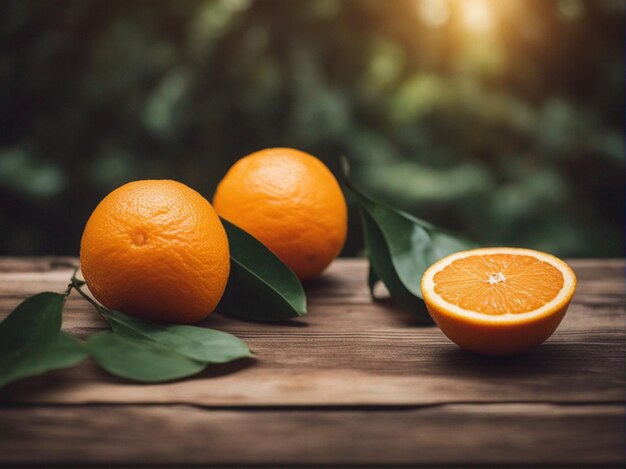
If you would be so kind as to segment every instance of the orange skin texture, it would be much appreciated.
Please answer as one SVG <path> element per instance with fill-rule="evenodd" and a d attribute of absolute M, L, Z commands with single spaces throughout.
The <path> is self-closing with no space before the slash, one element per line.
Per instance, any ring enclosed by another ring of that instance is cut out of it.
<path fill-rule="evenodd" d="M 319 160 L 313 156 L 298 150 L 287 148 L 274 148 L 259 151 L 242 158 L 233 165 L 218 186 L 213 201 L 214 207 L 220 216 L 243 229 L 259 240 L 284 262 L 303 281 L 317 276 L 338 256 L 345 242 L 347 231 L 347 209 L 345 199 L 337 181 L 328 168 Z"/>
<path fill-rule="evenodd" d="M 216 307 L 226 287 L 230 266 L 228 239 L 219 218 L 209 202 L 198 193 L 182 183 L 166 180 L 145 180 L 127 183 L 113 191 L 100 202 L 87 222 L 82 238 L 80 255 L 81 269 L 87 285 L 95 298 L 106 307 L 155 322 L 193 324 L 205 319 Z"/>
<path fill-rule="evenodd" d="M 425 303 L 431 316 L 437 325 L 448 338 L 462 348 L 468 350 L 485 355 L 513 355 L 525 352 L 541 344 L 552 335 L 564 317 L 569 305 L 569 301 L 550 315 L 542 317 L 532 321 L 526 321 L 513 324 L 493 324 L 473 322 L 450 314 L 436 305 Z"/>

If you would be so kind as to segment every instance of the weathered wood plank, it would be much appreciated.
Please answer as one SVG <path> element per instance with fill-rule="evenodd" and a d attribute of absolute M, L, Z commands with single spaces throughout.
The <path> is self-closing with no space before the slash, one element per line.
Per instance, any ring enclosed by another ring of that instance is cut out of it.
<path fill-rule="evenodd" d="M 212 405 L 415 405 L 456 402 L 582 402 L 622 401 L 624 385 L 624 326 L 623 261 L 572 261 L 579 277 L 579 290 L 562 325 L 547 343 L 527 355 L 502 359 L 480 357 L 459 351 L 437 328 L 417 327 L 414 317 L 387 301 L 372 303 L 364 284 L 365 264 L 360 260 L 341 260 L 333 265 L 328 275 L 309 287 L 311 304 L 308 317 L 280 324 L 262 324 L 213 315 L 205 324 L 232 333 L 246 340 L 257 354 L 255 360 L 214 368 L 194 379 L 155 386 L 138 385 L 115 379 L 101 372 L 91 363 L 17 383 L 0 392 L 0 402 L 73 403 L 112 403 L 173 402 Z M 0 268 L 0 311 L 7 312 L 28 295 L 46 289 L 62 291 L 71 272 L 61 261 L 35 259 L 22 261 L 13 259 L 8 263 L 15 272 Z M 89 304 L 74 295 L 68 302 L 63 328 L 82 337 L 105 325 Z M 28 266 L 35 262 L 36 273 L 20 267 L 20 262 Z"/>
<path fill-rule="evenodd" d="M 404 347 L 393 340 L 383 343 L 378 337 L 374 340 L 353 341 L 342 345 L 334 341 L 316 342 L 309 353 L 293 353 L 293 340 L 281 341 L 280 352 L 263 352 L 276 347 L 276 341 L 250 341 L 259 352 L 259 359 L 223 366 L 213 367 L 193 379 L 158 385 L 138 385 L 114 378 L 102 372 L 92 363 L 84 363 L 76 367 L 21 381 L 6 388 L 0 393 L 0 402 L 43 403 L 193 403 L 216 406 L 240 406 L 415 405 L 457 402 L 589 402 L 622 401 L 624 386 L 624 356 L 623 339 L 610 343 L 603 341 L 590 346 L 548 344 L 533 354 L 508 360 L 488 359 L 467 354 L 445 345 L 436 346 Z"/>
<path fill-rule="evenodd" d="M 239 464 L 341 463 L 364 464 L 549 464 L 606 465 L 624 463 L 624 260 L 579 260 L 571 262 L 579 278 L 579 290 L 564 322 L 550 341 L 526 355 L 509 358 L 485 358 L 460 351 L 435 328 L 418 328 L 413 317 L 386 300 L 372 304 L 365 283 L 365 263 L 359 259 L 337 261 L 326 276 L 307 286 L 311 313 L 305 318 L 280 324 L 262 324 L 213 315 L 206 325 L 228 331 L 245 339 L 256 352 L 256 359 L 212 368 L 194 379 L 159 385 L 136 385 L 107 375 L 90 362 L 16 383 L 0 391 L 0 464 Z M 27 296 L 43 290 L 62 291 L 70 277 L 69 258 L 0 259 L 0 318 Z M 105 326 L 87 303 L 74 296 L 68 301 L 63 328 L 82 337 Z"/>
<path fill-rule="evenodd" d="M 307 294 L 312 312 L 305 318 L 294 321 L 290 325 L 335 329 L 345 325 L 335 321 L 344 321 L 355 327 L 375 328 L 379 326 L 390 327 L 416 326 L 411 314 L 397 307 L 388 299 L 372 302 L 365 283 L 366 265 L 363 259 L 341 259 L 333 264 L 320 279 L 307 285 Z M 602 328 L 616 326 L 615 320 L 623 322 L 625 284 L 624 275 L 624 260 L 572 260 L 571 264 L 576 271 L 579 281 L 576 295 L 563 327 L 574 324 L 571 318 L 579 325 Z M 68 262 L 78 262 L 69 258 L 50 258 L 47 262 L 37 258 L 33 259 L 0 258 L 0 317 L 3 317 L 25 297 L 44 290 L 63 291 L 71 274 L 71 269 L 66 266 Z M 95 315 L 82 313 L 90 311 L 90 306 L 75 294 L 70 300 L 66 312 L 66 327 L 77 327 L 79 322 L 86 321 L 96 327 L 101 323 Z M 209 318 L 207 325 L 238 324 L 245 328 L 247 323 L 254 329 L 271 328 L 271 325 L 231 320 L 216 314 Z M 322 312 L 329 311 L 332 316 L 332 322 Z M 5 264 L 17 271 L 6 271 Z M 604 270 L 599 267 L 603 262 L 608 266 Z M 364 314 L 368 317 L 366 322 L 360 320 Z M 370 307 L 378 313 L 374 318 Z M 37 270 L 26 271 L 27 266 Z M 385 290 L 380 288 L 384 296 Z M 583 311 L 575 310 L 583 307 Z"/>
<path fill-rule="evenodd" d="M 47 288 L 52 289 L 63 288 L 69 279 L 71 269 L 67 266 L 79 264 L 77 259 L 68 257 L 30 258 L 0 257 L 0 298 L 18 298 L 35 293 Z M 321 277 L 306 284 L 308 296 L 311 303 L 359 304 L 372 302 L 366 284 L 366 261 L 362 259 L 340 259 L 331 265 Z M 580 300 L 589 297 L 597 299 L 604 303 L 608 301 L 614 304 L 624 304 L 625 283 L 624 278 L 624 268 L 625 264 L 623 259 L 577 259 L 567 261 L 576 272 L 579 282 L 576 297 Z M 384 287 L 380 290 L 384 297 Z"/>
<path fill-rule="evenodd" d="M 310 304 L 309 314 L 305 317 L 278 324 L 270 324 L 241 320 L 217 314 L 210 316 L 204 325 L 208 327 L 223 329 L 236 334 L 246 333 L 282 337 L 286 335 L 301 333 L 308 334 L 323 333 L 343 335 L 358 332 L 372 332 L 395 331 L 417 337 L 422 335 L 445 338 L 432 327 L 420 327 L 412 314 L 401 309 L 389 301 L 358 305 Z M 624 305 L 612 305 L 592 306 L 574 301 L 571 306 L 555 337 L 562 333 L 577 332 L 604 332 L 619 333 L 624 331 Z M 67 302 L 64 317 L 64 329 L 72 333 L 92 332 L 105 327 L 105 323 L 95 312 L 92 306 L 74 293 Z M 0 298 L 1 319 L 24 299 L 25 295 L 18 298 Z"/>
<path fill-rule="evenodd" d="M 344 411 L 329 409 L 323 412 L 302 410 L 260 410 L 250 411 L 209 409 L 187 406 L 128 406 L 3 408 L 0 414 L 0 464 L 131 464 L 152 465 L 175 464 L 293 464 L 298 463 L 321 464 L 345 463 L 358 464 L 462 464 L 527 465 L 540 464 L 607 465 L 624 463 L 624 409 L 621 405 L 565 406 L 517 404 L 500 405 L 454 405 L 434 408 Z"/>

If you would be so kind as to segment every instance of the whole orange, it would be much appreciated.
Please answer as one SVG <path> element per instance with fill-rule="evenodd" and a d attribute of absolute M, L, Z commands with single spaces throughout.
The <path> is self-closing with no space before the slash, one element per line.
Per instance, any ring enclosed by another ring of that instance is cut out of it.
<path fill-rule="evenodd" d="M 232 166 L 218 186 L 213 203 L 218 214 L 257 238 L 293 270 L 301 280 L 307 280 L 320 274 L 340 252 L 345 241 L 347 229 L 347 209 L 345 199 L 337 181 L 330 171 L 320 160 L 305 152 L 288 148 L 273 148 L 259 151 L 242 158 Z"/>
<path fill-rule="evenodd" d="M 105 306 L 142 318 L 158 322 L 177 323 L 196 323 L 208 316 L 214 309 L 222 296 L 228 279 L 230 265 L 228 241 L 223 227 L 211 204 L 197 192 L 179 182 L 167 180 L 145 180 L 128 183 L 118 188 L 105 197 L 95 209 L 87 223 L 82 237 L 80 257 L 82 272 L 88 287 L 96 299 Z"/>

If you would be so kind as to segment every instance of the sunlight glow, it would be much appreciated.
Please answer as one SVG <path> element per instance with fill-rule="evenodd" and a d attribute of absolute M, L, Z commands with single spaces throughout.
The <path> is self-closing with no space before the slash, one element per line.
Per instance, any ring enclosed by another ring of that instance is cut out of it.
<path fill-rule="evenodd" d="M 518 4 L 512 0 L 415 0 L 415 10 L 419 20 L 432 28 L 439 28 L 451 22 L 455 23 L 457 27 L 469 33 L 482 34 L 490 33 L 494 29 L 497 18 L 495 9 L 508 8 Z M 567 2 L 575 2 L 579 0 L 561 0 Z"/>
<path fill-rule="evenodd" d="M 420 0 L 417 5 L 417 11 L 420 18 L 423 22 L 432 27 L 439 27 L 444 25 L 450 18 L 450 7 L 448 2 L 444 0 Z"/>
<path fill-rule="evenodd" d="M 484 33 L 490 31 L 494 26 L 495 21 L 493 7 L 493 3 L 487 0 L 460 0 L 459 2 L 460 12 L 464 26 L 469 30 L 475 32 Z"/>

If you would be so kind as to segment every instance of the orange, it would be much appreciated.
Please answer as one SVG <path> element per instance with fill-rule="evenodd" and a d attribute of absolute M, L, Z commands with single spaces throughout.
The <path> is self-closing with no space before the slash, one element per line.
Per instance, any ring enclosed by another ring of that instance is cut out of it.
<path fill-rule="evenodd" d="M 168 180 L 144 180 L 128 183 L 118 188 L 105 197 L 96 208 L 87 222 L 82 238 L 80 257 L 82 272 L 88 287 L 96 299 L 105 306 L 142 318 L 158 322 L 175 323 L 196 323 L 208 316 L 216 306 L 225 290 L 230 268 L 228 240 L 219 218 L 208 201 L 198 193 L 182 183 Z"/>
<path fill-rule="evenodd" d="M 216 210 L 220 216 L 243 229 L 259 240 L 292 269 L 302 281 L 318 276 L 340 252 L 345 241 L 347 228 L 347 211 L 345 199 L 336 179 L 326 166 L 312 155 L 291 148 L 273 148 L 259 151 L 242 158 L 232 166 L 218 186 L 213 201 Z"/>
<path fill-rule="evenodd" d="M 520 353 L 540 344 L 551 336 L 563 318 L 576 288 L 576 277 L 571 268 L 563 261 L 551 255 L 533 250 L 512 248 L 485 248 L 456 253 L 446 257 L 433 264 L 423 275 L 421 287 L 426 305 L 433 319 L 448 338 L 461 347 L 479 353 L 491 355 L 506 355 Z"/>

